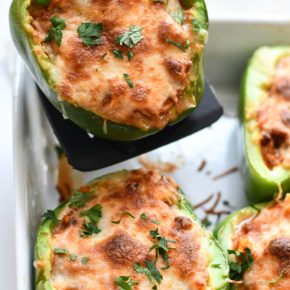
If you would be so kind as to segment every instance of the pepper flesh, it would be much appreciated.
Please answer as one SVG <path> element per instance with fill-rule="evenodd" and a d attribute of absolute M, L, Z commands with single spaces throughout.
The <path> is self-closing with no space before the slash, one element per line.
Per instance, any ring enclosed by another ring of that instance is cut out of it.
<path fill-rule="evenodd" d="M 265 162 L 261 149 L 261 134 L 255 114 L 257 109 L 268 96 L 268 89 L 271 84 L 273 75 L 277 64 L 280 59 L 290 54 L 290 46 L 278 46 L 276 47 L 263 47 L 257 50 L 252 57 L 244 74 L 241 88 L 240 105 L 240 117 L 243 139 L 241 143 L 243 147 L 241 150 L 244 154 L 242 162 L 242 172 L 245 182 L 245 191 L 249 201 L 253 203 L 267 201 L 271 200 L 278 191 L 280 185 L 284 193 L 290 191 L 290 171 L 281 164 L 270 169 Z"/>
<path fill-rule="evenodd" d="M 38 48 L 32 36 L 33 31 L 31 31 L 30 23 L 31 19 L 28 10 L 31 0 L 13 0 L 10 11 L 10 21 L 11 35 L 18 50 L 29 69 L 36 82 L 44 94 L 49 100 L 65 117 L 71 120 L 80 127 L 90 133 L 102 138 L 114 140 L 125 141 L 135 140 L 160 131 L 160 129 L 153 127 L 146 130 L 140 129 L 134 126 L 103 119 L 102 117 L 88 110 L 82 108 L 65 100 L 61 99 L 56 91 L 56 85 L 50 76 L 50 69 L 51 63 L 44 57 L 39 58 L 37 55 Z M 196 54 L 192 60 L 193 65 L 196 69 L 196 78 L 194 82 L 192 80 L 182 96 L 184 97 L 190 94 L 195 100 L 197 106 L 202 96 L 204 88 L 203 61 L 203 52 Z M 193 2 L 196 12 L 197 18 L 202 26 L 203 33 L 207 31 L 208 21 L 206 7 L 203 0 L 197 0 Z M 168 122 L 168 125 L 172 125 L 180 121 L 190 114 L 196 108 L 193 107 L 186 110 L 179 115 L 176 120 Z M 206 39 L 205 35 L 200 35 L 196 32 L 196 39 L 201 38 Z"/>

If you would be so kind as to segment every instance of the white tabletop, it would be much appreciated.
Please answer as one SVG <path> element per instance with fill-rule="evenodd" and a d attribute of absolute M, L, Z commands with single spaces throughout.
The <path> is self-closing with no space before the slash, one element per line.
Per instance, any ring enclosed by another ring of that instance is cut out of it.
<path fill-rule="evenodd" d="M 0 8 L 0 77 L 0 105 L 0 125 L 1 129 L 0 140 L 0 180 L 1 184 L 0 197 L 0 212 L 1 228 L 0 249 L 2 249 L 0 267 L 0 273 L 1 289 L 10 290 L 16 290 L 15 280 L 14 233 L 14 222 L 13 218 L 14 214 L 13 195 L 13 164 L 12 149 L 12 97 L 13 75 L 13 47 L 11 43 L 9 32 L 8 17 L 9 1 L 1 1 Z M 260 18 L 264 17 L 268 18 L 285 19 L 290 20 L 289 14 L 290 0 L 246 0 L 242 1 L 230 0 L 207 0 L 209 16 L 215 18 Z"/>

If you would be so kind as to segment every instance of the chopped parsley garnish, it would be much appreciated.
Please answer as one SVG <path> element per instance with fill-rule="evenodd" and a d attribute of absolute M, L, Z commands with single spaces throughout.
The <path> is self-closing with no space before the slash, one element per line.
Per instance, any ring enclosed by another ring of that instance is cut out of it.
<path fill-rule="evenodd" d="M 150 252 L 151 251 L 155 249 L 156 258 L 154 264 L 156 264 L 158 257 L 158 255 L 160 255 L 165 263 L 166 263 L 166 266 L 161 268 L 163 270 L 165 270 L 169 268 L 170 267 L 170 263 L 168 258 L 168 250 L 174 248 L 168 248 L 167 244 L 168 242 L 172 243 L 176 243 L 175 241 L 169 240 L 164 237 L 161 236 L 158 231 L 158 227 L 156 230 L 151 230 L 150 233 L 153 239 L 157 239 L 157 243 L 156 241 L 154 241 L 154 245 L 150 248 Z"/>
<path fill-rule="evenodd" d="M 156 220 L 151 220 L 151 222 L 156 224 L 160 224 L 160 221 Z"/>
<path fill-rule="evenodd" d="M 105 52 L 101 57 L 103 61 L 107 62 L 108 64 L 108 61 L 104 59 L 108 52 Z"/>
<path fill-rule="evenodd" d="M 41 216 L 49 219 L 53 222 L 58 223 L 63 221 L 63 219 L 59 220 L 60 219 L 57 219 L 55 212 L 56 211 L 51 210 L 47 210 L 47 212 L 46 212 Z"/>
<path fill-rule="evenodd" d="M 170 14 L 175 21 L 176 22 L 179 24 L 183 25 L 184 23 L 184 19 L 183 10 L 182 8 L 178 8 L 176 14 L 174 14 L 172 10 L 170 13 Z"/>
<path fill-rule="evenodd" d="M 85 265 L 86 265 L 89 259 L 90 258 L 84 257 L 82 257 L 81 260 L 82 264 Z"/>
<path fill-rule="evenodd" d="M 192 18 L 191 21 L 194 27 L 191 29 L 194 31 L 199 32 L 201 28 L 201 26 L 199 20 L 196 18 Z"/>
<path fill-rule="evenodd" d="M 202 224 L 206 227 L 207 227 L 211 226 L 212 222 L 207 218 L 209 217 L 205 217 L 202 221 Z"/>
<path fill-rule="evenodd" d="M 68 254 L 68 251 L 64 249 L 60 248 L 55 248 L 54 251 L 55 253 L 62 254 Z"/>
<path fill-rule="evenodd" d="M 126 81 L 130 88 L 134 88 L 134 84 L 132 82 L 129 77 L 131 77 L 127 74 L 124 74 L 124 77 Z"/>
<path fill-rule="evenodd" d="M 83 225 L 85 229 L 81 229 L 82 235 L 79 237 L 84 238 L 91 236 L 93 234 L 97 234 L 101 232 L 101 228 L 100 230 L 94 223 L 90 222 L 89 223 L 85 222 L 84 221 Z"/>
<path fill-rule="evenodd" d="M 125 44 L 127 47 L 132 48 L 140 41 L 145 37 L 141 35 L 140 32 L 143 28 L 132 25 L 130 25 L 130 30 L 124 34 L 116 37 L 115 42 L 121 45 Z"/>
<path fill-rule="evenodd" d="M 213 264 L 209 267 L 214 268 L 216 268 L 221 269 L 221 265 L 219 264 Z"/>
<path fill-rule="evenodd" d="M 139 216 L 143 219 L 146 220 L 147 219 L 147 215 L 144 213 L 143 213 Z"/>
<path fill-rule="evenodd" d="M 124 211 L 126 212 L 122 212 L 121 215 L 120 219 L 116 221 L 110 221 L 114 224 L 120 224 L 121 221 L 123 216 L 126 215 L 130 216 L 131 218 L 135 219 L 135 215 L 134 217 L 131 213 Z"/>
<path fill-rule="evenodd" d="M 92 22 L 88 23 L 81 23 L 78 28 L 77 31 L 79 36 L 82 40 L 85 46 L 93 46 L 99 44 L 104 44 L 103 40 L 102 42 L 101 39 L 101 33 L 100 33 L 103 29 L 103 23 L 97 23 Z"/>
<path fill-rule="evenodd" d="M 185 52 L 185 51 L 189 46 L 189 41 L 187 37 L 186 41 L 187 45 L 185 46 L 182 45 L 176 42 L 172 41 L 168 39 L 166 39 L 167 43 L 171 44 L 175 46 L 184 52 Z"/>
<path fill-rule="evenodd" d="M 102 206 L 99 204 L 95 204 L 91 209 L 83 211 L 81 214 L 81 216 L 88 216 L 90 220 L 94 223 L 98 223 L 100 217 L 102 217 Z"/>
<path fill-rule="evenodd" d="M 163 279 L 163 278 L 159 271 L 156 267 L 154 263 L 152 261 L 148 260 L 146 260 L 145 263 L 146 264 L 148 269 L 151 273 L 158 284 L 160 284 L 162 279 Z"/>
<path fill-rule="evenodd" d="M 290 268 L 290 265 L 288 265 L 282 269 L 280 274 L 278 278 L 277 279 L 273 281 L 269 281 L 268 283 L 270 284 L 274 284 L 278 283 L 284 274 L 284 273 L 289 266 Z"/>
<path fill-rule="evenodd" d="M 157 290 L 157 286 L 155 284 L 152 288 L 152 290 Z"/>
<path fill-rule="evenodd" d="M 140 284 L 139 283 L 134 281 L 130 276 L 120 276 L 116 278 L 115 277 L 114 281 L 117 285 L 121 287 L 120 289 L 123 290 L 132 290 L 132 288 L 131 286 Z"/>
<path fill-rule="evenodd" d="M 123 52 L 119 50 L 115 50 L 113 49 L 111 50 L 115 57 L 115 58 L 124 59 Z"/>
<path fill-rule="evenodd" d="M 70 255 L 70 260 L 73 261 L 77 258 L 77 255 L 71 254 Z"/>
<path fill-rule="evenodd" d="M 127 57 L 130 62 L 133 58 L 133 52 L 132 51 L 128 51 L 127 53 Z"/>
<path fill-rule="evenodd" d="M 89 200 L 93 198 L 93 197 L 94 192 L 92 191 L 93 192 L 84 193 L 78 190 L 74 190 L 72 195 L 69 201 L 69 208 L 71 208 L 74 206 L 78 207 L 76 208 L 81 208 L 85 206 L 85 205 Z"/>
<path fill-rule="evenodd" d="M 238 252 L 234 250 L 227 250 L 228 254 L 233 254 L 237 256 L 238 257 L 242 257 L 242 263 L 240 264 L 231 261 L 229 265 L 230 267 L 230 279 L 233 280 L 237 281 L 241 280 L 242 277 L 245 271 L 246 271 L 250 268 L 254 261 L 253 260 L 251 251 L 248 247 L 243 250 L 247 253 L 239 252 Z"/>
<path fill-rule="evenodd" d="M 50 20 L 53 26 L 53 27 L 49 29 L 46 35 L 45 42 L 50 42 L 53 40 L 55 40 L 58 46 L 60 47 L 62 39 L 63 34 L 62 31 L 63 30 L 66 28 L 66 24 L 64 20 L 58 17 L 54 16 L 50 19 Z"/>
<path fill-rule="evenodd" d="M 37 4 L 41 5 L 46 6 L 50 3 L 50 0 L 36 0 Z"/>
<path fill-rule="evenodd" d="M 145 274 L 151 283 L 155 283 L 157 282 L 153 276 L 153 275 L 150 271 L 147 266 L 143 267 L 138 263 L 134 263 L 133 265 L 136 272 L 137 272 L 141 274 Z"/>

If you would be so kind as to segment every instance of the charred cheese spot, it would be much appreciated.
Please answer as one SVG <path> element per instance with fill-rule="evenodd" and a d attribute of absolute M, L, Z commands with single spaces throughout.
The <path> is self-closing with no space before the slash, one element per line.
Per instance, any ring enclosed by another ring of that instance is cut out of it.
<path fill-rule="evenodd" d="M 88 187 L 89 192 L 94 190 L 95 195 L 82 209 L 66 207 L 62 213 L 63 221 L 54 228 L 50 240 L 51 249 L 58 248 L 65 249 L 70 254 L 78 255 L 75 260 L 71 261 L 68 255 L 53 253 L 51 259 L 52 265 L 50 282 L 55 289 L 86 289 L 90 290 L 97 289 L 116 289 L 115 278 L 121 275 L 132 276 L 139 284 L 135 289 L 152 289 L 152 285 L 146 276 L 138 273 L 134 270 L 133 263 L 140 263 L 141 266 L 145 267 L 145 260 L 155 261 L 155 251 L 150 251 L 154 240 L 149 231 L 158 229 L 160 235 L 177 243 L 167 243 L 171 248 L 168 252 L 170 267 L 166 270 L 160 269 L 166 265 L 160 256 L 156 265 L 163 277 L 162 282 L 157 289 L 208 289 L 209 275 L 207 269 L 210 259 L 207 236 L 201 227 L 178 209 L 178 188 L 175 182 L 168 177 L 162 177 L 155 171 L 135 170 L 130 172 L 120 172 L 116 175 L 111 175 L 100 180 Z M 102 204 L 102 215 L 97 226 L 103 231 L 87 238 L 80 238 L 80 231 L 85 217 L 81 216 L 82 211 L 92 208 L 96 204 Z M 120 214 L 125 211 L 131 213 L 135 218 L 124 215 L 119 224 L 114 224 L 110 221 L 119 219 Z M 82 256 L 90 259 L 84 266 L 81 261 Z M 146 211 L 146 219 L 139 218 Z M 154 224 L 152 220 L 158 220 L 161 224 Z"/>
<path fill-rule="evenodd" d="M 144 130 L 155 128 L 162 129 L 168 122 L 177 120 L 179 114 L 196 105 L 193 87 L 191 93 L 189 87 L 196 78 L 195 73 L 191 68 L 191 60 L 197 58 L 203 48 L 200 37 L 194 37 L 199 33 L 193 31 L 190 22 L 193 15 L 199 13 L 194 7 L 184 12 L 184 25 L 177 24 L 169 14 L 170 11 L 175 11 L 182 6 L 178 0 L 169 1 L 168 9 L 164 9 L 165 3 L 145 0 L 134 1 L 128 0 L 93 1 L 77 0 L 68 1 L 50 0 L 48 6 L 36 5 L 34 0 L 28 8 L 31 19 L 30 27 L 33 31 L 34 41 L 37 45 L 39 59 L 46 58 L 52 65 L 49 74 L 55 85 L 59 98 L 101 116 L 103 119 L 134 126 Z M 80 24 L 89 22 L 103 23 L 101 34 L 102 45 L 85 46 L 77 31 Z M 61 46 L 57 46 L 55 41 L 45 42 L 46 33 L 52 26 L 50 19 L 54 15 L 64 20 L 67 26 L 63 31 Z M 132 48 L 116 43 L 116 37 L 128 32 L 131 24 L 143 28 L 140 34 L 145 37 Z M 190 41 L 189 47 L 183 52 L 173 45 L 166 43 L 168 39 L 184 46 Z M 124 59 L 118 59 L 112 54 L 111 49 L 123 51 Z M 128 74 L 135 87 L 131 90 L 122 75 Z M 130 50 L 134 56 L 132 60 L 128 62 L 127 55 Z M 186 97 L 175 99 L 180 93 L 187 92 Z M 105 60 L 101 57 L 106 53 Z"/>
<path fill-rule="evenodd" d="M 290 105 L 290 57 L 285 55 L 278 63 L 276 67 L 274 76 L 272 78 L 270 88 L 267 96 L 263 103 L 258 107 L 257 120 L 260 133 L 260 142 L 262 155 L 265 163 L 270 170 L 277 166 L 281 165 L 287 168 L 290 167 L 290 114 L 288 108 Z"/>
<path fill-rule="evenodd" d="M 274 281 L 280 274 L 283 268 L 290 264 L 290 234 L 289 230 L 290 226 L 289 212 L 290 208 L 290 195 L 288 194 L 284 201 L 279 201 L 262 209 L 260 213 L 250 218 L 248 216 L 240 221 L 242 226 L 236 228 L 238 229 L 233 236 L 233 248 L 242 253 L 244 248 L 249 247 L 253 255 L 254 262 L 250 269 L 243 274 L 243 284 L 239 285 L 237 288 L 241 290 L 252 289 L 272 289 L 273 287 L 278 290 L 287 289 L 286 285 L 290 285 L 290 277 L 288 274 L 288 268 L 285 272 L 285 274 L 279 283 L 273 284 L 269 284 L 269 281 Z"/>

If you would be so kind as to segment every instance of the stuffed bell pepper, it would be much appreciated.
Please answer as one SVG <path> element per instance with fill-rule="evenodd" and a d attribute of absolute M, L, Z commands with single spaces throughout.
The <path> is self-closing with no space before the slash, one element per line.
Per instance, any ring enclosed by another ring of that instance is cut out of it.
<path fill-rule="evenodd" d="M 228 266 L 226 256 L 211 232 L 207 231 L 201 224 L 193 212 L 192 208 L 174 181 L 168 177 L 161 176 L 155 171 L 135 170 L 133 171 L 121 171 L 101 177 L 74 191 L 73 196 L 54 211 L 49 210 L 44 214 L 46 218 L 40 226 L 37 235 L 35 247 L 35 281 L 37 290 L 50 289 L 84 289 L 88 290 L 103 289 L 176 289 L 228 289 Z"/>
<path fill-rule="evenodd" d="M 63 115 L 88 132 L 102 138 L 127 141 L 137 139 L 154 133 L 162 129 L 168 124 L 173 124 L 185 118 L 198 104 L 201 98 L 204 86 L 203 63 L 203 51 L 207 36 L 208 21 L 206 7 L 203 0 L 143 0 L 137 1 L 127 0 L 123 1 L 111 0 L 106 1 L 98 0 L 13 0 L 10 12 L 10 22 L 12 38 L 18 50 L 40 88 L 50 101 Z"/>
<path fill-rule="evenodd" d="M 242 171 L 244 175 L 246 184 L 246 192 L 248 197 L 251 202 L 259 202 L 268 201 L 272 199 L 279 186 L 281 186 L 284 192 L 290 192 L 290 46 L 274 46 L 272 47 L 263 47 L 257 50 L 250 61 L 244 76 L 241 93 L 240 114 L 243 130 L 245 158 L 244 157 Z"/>
<path fill-rule="evenodd" d="M 265 290 L 269 289 L 282 290 L 290 289 L 290 194 L 287 194 L 284 200 L 276 199 L 276 200 L 251 206 L 238 211 L 232 214 L 219 224 L 215 232 L 216 237 L 224 249 L 228 254 L 232 289 L 247 290 L 245 289 Z"/>

